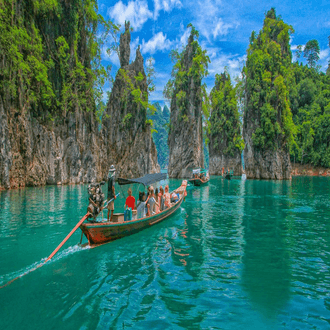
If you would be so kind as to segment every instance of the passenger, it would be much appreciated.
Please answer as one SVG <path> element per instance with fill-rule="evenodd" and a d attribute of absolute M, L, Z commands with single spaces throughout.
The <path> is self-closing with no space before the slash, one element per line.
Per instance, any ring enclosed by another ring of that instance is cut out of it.
<path fill-rule="evenodd" d="M 145 211 L 145 204 L 146 206 L 145 199 L 145 192 L 139 192 L 139 199 L 137 203 L 137 219 L 139 219 L 145 217 L 146 212 Z"/>
<path fill-rule="evenodd" d="M 164 196 L 165 202 L 164 200 L 165 209 L 169 208 L 171 206 L 170 201 L 171 197 L 169 191 L 169 187 L 167 184 L 165 187 L 165 192 Z"/>
<path fill-rule="evenodd" d="M 158 188 L 156 188 L 155 193 L 155 198 L 157 203 L 156 206 L 156 213 L 159 213 L 160 212 L 160 208 L 159 197 L 158 198 L 159 193 Z"/>
<path fill-rule="evenodd" d="M 154 193 L 153 187 L 151 185 L 148 198 L 146 202 L 147 202 L 148 207 L 148 211 L 147 216 L 148 216 L 152 215 L 156 213 L 156 209 L 155 207 L 157 204 L 159 208 L 159 203 L 157 203 L 155 194 Z"/>
<path fill-rule="evenodd" d="M 171 203 L 175 203 L 179 200 L 178 196 L 174 191 L 171 196 Z"/>
<path fill-rule="evenodd" d="M 162 186 L 160 186 L 159 191 L 158 198 L 158 202 L 160 206 L 160 211 L 163 211 L 164 209 L 164 191 Z"/>
<path fill-rule="evenodd" d="M 131 210 L 137 209 L 136 208 L 135 203 L 135 199 L 132 195 L 132 191 L 130 187 L 128 190 L 128 198 L 127 196 L 124 208 L 126 209 L 127 208 L 131 208 Z"/>
<path fill-rule="evenodd" d="M 150 216 L 150 211 L 149 198 L 151 194 L 151 188 L 154 188 L 151 186 L 149 186 L 148 189 L 145 202 L 146 202 L 145 206 L 145 210 L 146 216 Z"/>
<path fill-rule="evenodd" d="M 114 188 L 115 182 L 115 169 L 114 165 L 111 165 L 108 175 L 108 192 L 107 201 L 111 200 L 113 201 L 109 202 L 107 207 L 108 209 L 107 219 L 108 221 L 112 221 L 113 217 L 114 207 L 114 200 L 116 199 L 115 190 L 115 186 Z M 111 216 L 110 218 L 110 214 L 111 212 Z"/>

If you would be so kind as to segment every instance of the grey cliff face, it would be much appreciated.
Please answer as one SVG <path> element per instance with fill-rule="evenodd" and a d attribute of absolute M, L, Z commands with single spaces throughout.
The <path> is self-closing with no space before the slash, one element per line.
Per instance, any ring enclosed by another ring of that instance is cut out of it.
<path fill-rule="evenodd" d="M 250 128 L 243 131 L 245 144 L 244 155 L 245 170 L 247 178 L 254 179 L 260 179 L 283 180 L 291 179 L 292 168 L 290 158 L 289 152 L 284 149 L 270 150 L 260 150 L 253 146 L 252 135 L 254 131 Z"/>
<path fill-rule="evenodd" d="M 41 124 L 27 111 L 20 113 L 13 109 L 4 111 L 3 103 L 0 101 L 0 139 L 1 143 L 0 174 L 0 188 L 4 189 L 51 184 L 63 184 L 84 183 L 101 180 L 104 172 L 101 168 L 102 151 L 98 134 L 97 121 L 91 113 L 83 113 L 78 110 L 74 113 L 70 113 L 60 122 L 47 126 Z"/>
<path fill-rule="evenodd" d="M 6 188 L 6 189 L 10 188 L 10 171 L 12 160 L 11 148 L 9 136 L 8 119 L 7 115 L 4 110 L 2 99 L 0 97 L 0 188 Z"/>
<path fill-rule="evenodd" d="M 233 170 L 235 176 L 239 176 L 242 175 L 242 168 L 241 155 L 237 152 L 235 156 L 230 156 L 226 155 L 221 152 L 217 151 L 211 155 L 211 151 L 210 153 L 209 160 L 209 171 L 210 175 L 222 175 L 222 169 L 223 167 L 225 173 L 228 170 Z"/>
<path fill-rule="evenodd" d="M 170 130 L 168 138 L 169 153 L 168 176 L 174 178 L 184 178 L 191 177 L 191 170 L 194 168 L 204 167 L 203 139 L 202 124 L 202 109 L 201 86 L 201 78 L 197 82 L 191 77 L 188 82 L 185 89 L 188 107 L 186 110 L 188 116 L 183 119 L 180 113 L 176 96 L 179 91 L 175 90 L 171 101 Z M 190 35 L 184 56 L 183 67 L 188 71 L 191 66 L 194 57 L 192 43 L 194 38 Z"/>
<path fill-rule="evenodd" d="M 151 128 L 149 124 L 146 124 L 146 110 L 142 104 L 131 94 L 133 90 L 138 91 L 137 97 L 145 102 L 148 97 L 148 88 L 143 63 L 143 58 L 139 48 L 137 48 L 135 61 L 130 64 L 127 61 L 130 55 L 130 39 L 129 24 L 125 24 L 125 32 L 120 39 L 120 47 L 121 67 L 116 76 L 102 125 L 102 135 L 105 142 L 105 149 L 107 154 L 108 164 L 115 164 L 118 175 L 129 178 L 142 176 L 148 173 L 153 173 L 161 171 L 157 161 L 157 151 L 151 135 Z M 135 78 L 140 75 L 139 79 Z"/>
<path fill-rule="evenodd" d="M 120 66 L 123 67 L 127 66 L 129 65 L 130 53 L 130 48 L 129 46 L 131 41 L 130 28 L 130 22 L 125 22 L 125 31 L 120 37 L 120 43 L 119 47 L 120 57 Z M 127 46 L 128 44 L 128 48 Z"/>
<path fill-rule="evenodd" d="M 242 175 L 242 164 L 240 151 L 236 147 L 232 153 L 227 153 L 223 152 L 228 148 L 228 142 L 226 132 L 221 132 L 217 136 L 211 135 L 209 138 L 209 171 L 210 175 L 222 175 L 222 167 L 225 173 L 228 170 L 233 170 L 235 176 L 239 176 Z"/>
<path fill-rule="evenodd" d="M 291 179 L 292 175 L 291 174 L 292 170 L 289 152 L 285 147 L 280 137 L 279 137 L 277 142 L 278 148 L 275 150 L 261 150 L 258 148 L 254 147 L 252 137 L 258 126 L 258 113 L 256 112 L 249 114 L 245 113 L 243 123 L 243 137 L 245 142 L 244 157 L 245 170 L 247 178 L 252 179 L 263 179 L 282 180 Z"/>

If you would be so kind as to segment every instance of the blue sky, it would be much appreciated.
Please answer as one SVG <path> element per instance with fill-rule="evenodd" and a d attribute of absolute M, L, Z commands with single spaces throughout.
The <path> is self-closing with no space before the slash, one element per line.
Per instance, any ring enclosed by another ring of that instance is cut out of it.
<path fill-rule="evenodd" d="M 322 71 L 326 70 L 328 61 L 330 57 L 330 49 L 328 45 L 328 36 L 330 36 L 330 0 L 304 0 L 282 1 L 254 0 L 249 1 L 239 0 L 213 0 L 197 1 L 175 0 L 129 0 L 114 1 L 98 0 L 99 12 L 107 19 L 111 19 L 115 24 L 120 24 L 123 32 L 125 20 L 129 20 L 134 30 L 131 34 L 131 60 L 134 60 L 136 47 L 141 44 L 141 51 L 145 60 L 152 56 L 155 60 L 156 76 L 155 80 L 156 90 L 150 97 L 151 102 L 160 101 L 163 105 L 164 101 L 162 93 L 164 86 L 170 77 L 172 63 L 169 56 L 171 49 L 180 49 L 186 44 L 190 29 L 185 29 L 189 22 L 193 24 L 200 34 L 199 41 L 203 49 L 207 49 L 211 62 L 209 66 L 209 76 L 205 79 L 209 92 L 213 87 L 215 74 L 223 72 L 225 66 L 227 66 L 232 77 L 238 76 L 244 64 L 250 35 L 253 30 L 258 32 L 262 27 L 264 15 L 271 7 L 275 7 L 277 15 L 281 15 L 284 22 L 293 26 L 295 32 L 292 36 L 291 45 L 294 54 L 297 45 L 304 45 L 308 40 L 317 39 L 321 50 L 319 63 L 322 67 Z M 110 58 L 104 49 L 102 53 L 103 65 L 113 64 L 112 75 L 114 76 L 119 67 L 119 59 L 115 53 Z"/>

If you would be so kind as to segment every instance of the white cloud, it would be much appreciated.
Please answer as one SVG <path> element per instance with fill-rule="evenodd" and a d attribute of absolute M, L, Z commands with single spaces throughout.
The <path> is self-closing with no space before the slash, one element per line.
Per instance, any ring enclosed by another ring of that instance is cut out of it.
<path fill-rule="evenodd" d="M 143 0 L 129 1 L 126 7 L 121 0 L 112 7 L 108 8 L 108 15 L 117 23 L 124 25 L 125 21 L 130 21 L 131 25 L 135 30 L 139 30 L 148 19 L 153 17 L 153 13 L 149 10 L 147 1 Z"/>
<path fill-rule="evenodd" d="M 110 56 L 108 55 L 107 50 L 109 47 L 106 45 L 102 47 L 102 49 L 101 53 L 103 59 L 110 62 L 114 65 L 116 66 L 120 66 L 120 62 L 119 59 L 118 54 L 114 51 L 111 52 Z"/>
<path fill-rule="evenodd" d="M 219 18 L 216 26 L 213 32 L 213 36 L 215 40 L 217 37 L 218 36 L 223 36 L 228 34 L 228 30 L 234 26 L 231 24 L 224 23 L 221 18 Z"/>
<path fill-rule="evenodd" d="M 181 46 L 185 47 L 188 43 L 188 39 L 190 35 L 191 29 L 185 29 L 184 33 L 183 34 L 180 39 L 180 42 L 179 47 L 183 47 Z"/>
<path fill-rule="evenodd" d="M 142 41 L 142 53 L 148 53 L 153 54 L 158 51 L 164 51 L 170 49 L 172 45 L 171 41 L 167 39 L 166 35 L 163 34 L 163 32 L 159 32 L 151 38 L 148 42 Z"/>
<path fill-rule="evenodd" d="M 170 12 L 172 9 L 176 8 L 180 8 L 182 7 L 182 3 L 178 0 L 154 0 L 154 17 L 155 21 L 158 17 L 161 10 L 162 10 L 166 12 Z"/>
<path fill-rule="evenodd" d="M 231 28 L 235 28 L 240 24 L 235 21 L 231 21 L 230 23 L 224 22 L 220 15 L 227 17 L 223 13 L 225 12 L 223 6 L 222 1 L 218 0 L 203 0 L 195 3 L 191 8 L 194 18 L 192 22 L 200 33 L 203 36 L 209 41 L 214 40 L 221 36 L 226 36 Z"/>
<path fill-rule="evenodd" d="M 320 53 L 319 58 L 320 56 L 320 60 L 322 60 L 328 58 L 330 51 L 330 49 L 324 49 L 326 50 L 321 50 Z"/>
<path fill-rule="evenodd" d="M 215 76 L 215 74 L 219 74 L 223 72 L 224 72 L 225 67 L 227 67 L 232 79 L 233 79 L 237 76 L 241 76 L 241 70 L 246 60 L 246 55 L 240 56 L 237 54 L 218 54 L 213 52 L 211 59 L 211 63 L 209 65 L 209 69 L 208 69 L 210 76 Z"/>

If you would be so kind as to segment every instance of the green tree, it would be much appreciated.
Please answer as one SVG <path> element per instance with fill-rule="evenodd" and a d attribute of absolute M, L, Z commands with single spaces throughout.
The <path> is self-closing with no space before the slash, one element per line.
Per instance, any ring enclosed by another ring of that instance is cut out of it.
<path fill-rule="evenodd" d="M 307 42 L 304 48 L 303 55 L 306 59 L 308 63 L 311 68 L 316 68 L 317 61 L 319 60 L 319 56 L 320 50 L 319 44 L 317 40 L 314 39 Z"/>

